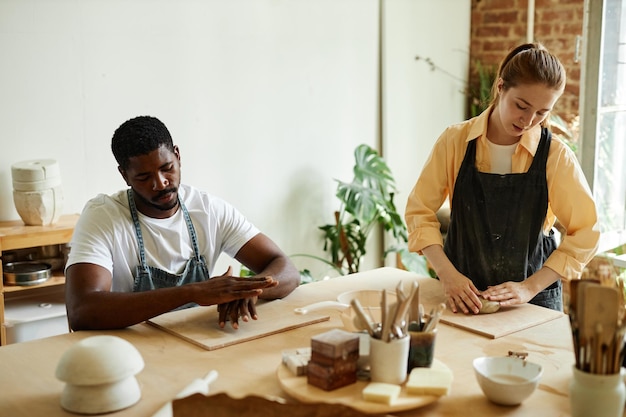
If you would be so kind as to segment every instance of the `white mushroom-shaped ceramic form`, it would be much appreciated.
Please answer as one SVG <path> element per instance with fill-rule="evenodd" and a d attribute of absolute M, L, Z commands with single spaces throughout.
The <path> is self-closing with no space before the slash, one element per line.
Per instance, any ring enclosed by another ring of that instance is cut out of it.
<path fill-rule="evenodd" d="M 138 402 L 141 396 L 141 392 L 135 376 L 144 368 L 143 358 L 133 345 L 120 337 L 107 335 L 99 335 L 86 338 L 76 343 L 63 354 L 56 368 L 56 377 L 67 384 L 61 396 L 61 405 L 66 411 L 83 414 L 103 414 L 123 409 L 131 406 Z"/>

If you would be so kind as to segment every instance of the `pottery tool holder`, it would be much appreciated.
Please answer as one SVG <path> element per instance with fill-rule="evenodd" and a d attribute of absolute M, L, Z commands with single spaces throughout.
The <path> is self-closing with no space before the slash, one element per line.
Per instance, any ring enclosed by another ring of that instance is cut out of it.
<path fill-rule="evenodd" d="M 380 306 L 380 322 L 376 323 L 364 310 L 358 299 L 351 299 L 351 306 L 354 310 L 356 317 L 355 322 L 359 328 L 368 332 L 371 337 L 388 342 L 393 338 L 399 339 L 407 334 L 404 328 L 407 323 L 404 319 L 408 312 L 410 305 L 410 300 L 417 285 L 412 288 L 410 295 L 405 295 L 402 289 L 402 282 L 399 282 L 396 288 L 396 302 L 389 302 L 387 296 L 387 292 L 384 288 L 381 293 Z"/>
<path fill-rule="evenodd" d="M 620 372 L 624 354 L 624 337 L 626 333 L 626 310 L 624 300 L 624 292 L 622 284 L 614 285 L 608 285 L 595 280 L 571 280 L 569 315 L 577 369 L 591 374 L 615 374 Z"/>

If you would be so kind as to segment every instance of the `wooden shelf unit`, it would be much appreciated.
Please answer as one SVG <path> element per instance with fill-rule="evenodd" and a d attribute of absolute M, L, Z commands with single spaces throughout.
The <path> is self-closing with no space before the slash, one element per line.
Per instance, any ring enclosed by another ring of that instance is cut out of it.
<path fill-rule="evenodd" d="M 0 222 L 0 254 L 5 251 L 38 247 L 43 246 L 69 243 L 73 233 L 76 222 L 79 216 L 78 214 L 62 215 L 56 224 L 45 226 L 26 226 L 21 220 Z M 61 274 L 54 274 L 50 279 L 41 284 L 26 286 L 4 286 L 3 281 L 0 281 L 0 346 L 6 344 L 7 340 L 6 336 L 5 317 L 5 298 L 22 291 L 26 291 L 47 286 L 56 286 L 65 284 L 65 277 Z M 0 261 L 0 275 L 2 275 L 2 264 Z"/>

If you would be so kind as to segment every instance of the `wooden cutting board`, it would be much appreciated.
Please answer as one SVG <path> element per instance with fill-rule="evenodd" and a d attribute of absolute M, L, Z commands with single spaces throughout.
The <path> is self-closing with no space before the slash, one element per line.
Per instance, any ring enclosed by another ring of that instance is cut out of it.
<path fill-rule="evenodd" d="M 452 313 L 449 309 L 445 310 L 441 318 L 440 322 L 494 339 L 507 335 L 562 317 L 564 313 L 530 304 L 524 304 L 502 308 L 498 311 L 490 314 L 468 315 L 461 313 Z M 443 287 L 440 281 L 435 279 L 420 280 L 420 300 L 428 312 L 438 304 L 446 301 L 443 292 Z"/>
<path fill-rule="evenodd" d="M 515 306 L 503 307 L 497 312 L 490 314 L 468 315 L 461 313 L 456 313 L 446 310 L 440 320 L 442 323 L 461 328 L 494 339 L 520 331 L 561 317 L 565 314 L 564 313 L 554 310 L 530 304 L 524 304 Z"/>
<path fill-rule="evenodd" d="M 371 402 L 363 400 L 362 391 L 370 381 L 358 380 L 354 383 L 331 391 L 326 391 L 309 384 L 306 376 L 296 376 L 282 363 L 277 370 L 277 378 L 282 389 L 293 398 L 305 404 L 318 404 L 325 403 L 337 405 L 346 405 L 363 413 L 390 416 L 387 414 L 414 409 L 428 405 L 439 400 L 440 396 L 408 394 L 403 383 L 401 392 L 397 399 L 391 404 Z M 450 371 L 449 366 L 434 358 L 432 368 Z"/>
<path fill-rule="evenodd" d="M 281 300 L 256 304 L 258 319 L 247 322 L 240 321 L 238 330 L 233 329 L 229 322 L 222 330 L 218 324 L 218 317 L 217 306 L 198 307 L 175 311 L 158 316 L 148 321 L 148 324 L 167 332 L 208 350 L 213 350 L 301 327 L 320 322 L 329 320 L 331 316 L 310 314 L 306 315 L 297 315 L 293 313 L 293 306 Z"/>

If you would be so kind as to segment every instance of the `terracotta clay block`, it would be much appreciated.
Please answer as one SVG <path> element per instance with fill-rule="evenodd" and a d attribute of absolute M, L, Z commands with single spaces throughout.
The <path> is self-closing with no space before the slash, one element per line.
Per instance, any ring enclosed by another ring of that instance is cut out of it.
<path fill-rule="evenodd" d="M 307 380 L 308 384 L 315 386 L 324 390 L 329 391 L 336 389 L 355 383 L 357 379 L 356 374 L 356 365 L 354 371 L 339 373 L 334 371 L 333 367 L 326 367 L 310 362 L 309 363 L 307 369 Z"/>
<path fill-rule="evenodd" d="M 315 362 L 312 360 L 307 363 L 307 372 L 313 372 L 313 374 L 322 377 L 333 377 L 334 375 L 338 375 L 346 373 L 356 373 L 357 369 L 357 361 L 343 362 L 338 364 L 332 365 L 325 365 Z"/>
<path fill-rule="evenodd" d="M 311 347 L 312 351 L 328 358 L 347 358 L 349 354 L 356 351 L 358 355 L 359 341 L 359 336 L 355 334 L 339 329 L 334 329 L 311 338 Z"/>
<path fill-rule="evenodd" d="M 311 352 L 310 360 L 318 364 L 326 366 L 333 366 L 337 368 L 346 366 L 346 364 L 351 363 L 357 363 L 359 358 L 359 350 L 348 353 L 345 357 L 331 358 L 323 355 L 318 352 L 314 351 Z"/>

